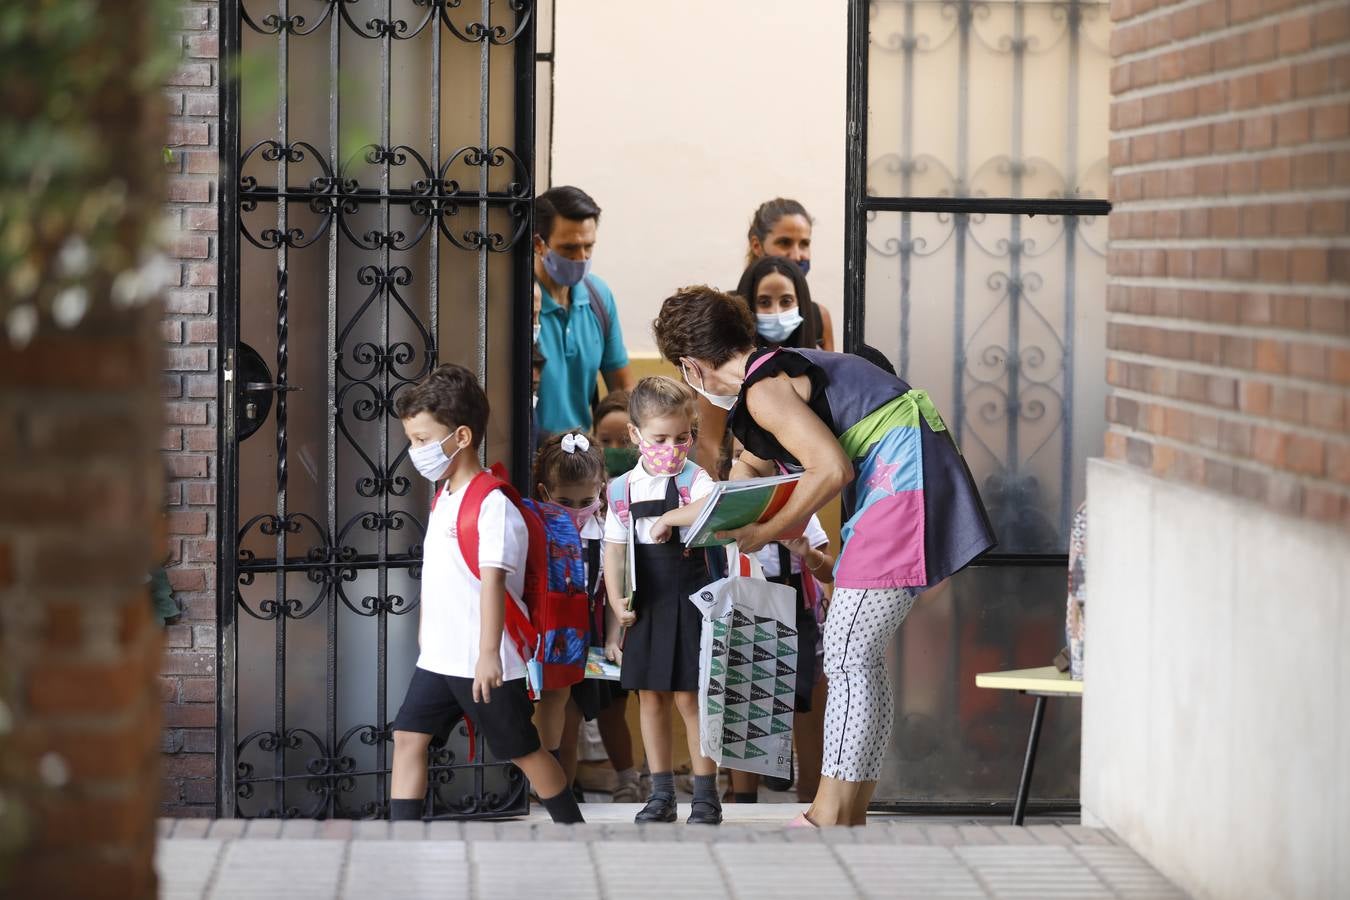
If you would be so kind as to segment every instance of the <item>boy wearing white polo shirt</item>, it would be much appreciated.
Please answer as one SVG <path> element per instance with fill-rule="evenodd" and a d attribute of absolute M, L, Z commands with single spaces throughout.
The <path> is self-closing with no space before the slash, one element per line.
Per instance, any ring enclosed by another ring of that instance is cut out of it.
<path fill-rule="evenodd" d="M 401 393 L 394 406 L 410 442 L 409 457 L 419 472 L 438 486 L 424 540 L 419 640 L 420 654 L 403 703 L 392 725 L 395 746 L 391 782 L 390 819 L 421 819 L 424 810 L 427 779 L 427 752 L 434 736 L 442 738 L 462 715 L 482 734 L 495 757 L 512 761 L 522 770 L 556 823 L 578 823 L 583 820 L 560 765 L 542 746 L 531 720 L 533 710 L 526 688 L 526 665 L 512 640 L 503 640 L 505 605 L 523 596 L 528 535 L 521 513 L 496 489 L 483 498 L 478 517 L 480 579 L 474 576 L 461 551 L 457 533 L 458 513 L 469 483 L 481 470 L 476 452 L 488 423 L 488 400 L 473 374 L 459 365 L 438 366 L 423 382 Z"/>

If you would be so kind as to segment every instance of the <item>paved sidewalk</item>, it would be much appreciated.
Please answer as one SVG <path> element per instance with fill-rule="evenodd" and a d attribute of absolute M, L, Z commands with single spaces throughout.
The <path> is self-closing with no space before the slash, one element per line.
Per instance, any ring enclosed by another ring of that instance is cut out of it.
<path fill-rule="evenodd" d="M 163 898 L 361 898 L 406 897 L 601 900 L 692 898 L 839 900 L 843 898 L 1185 898 L 1180 891 L 1107 831 L 1069 824 L 1038 824 L 1018 829 L 986 819 L 877 816 L 864 829 L 783 830 L 782 825 L 803 807 L 784 804 L 727 806 L 728 823 L 720 827 L 633 825 L 637 805 L 589 804 L 583 809 L 593 820 L 583 826 L 554 826 L 538 812 L 525 820 L 497 823 L 341 821 L 161 820 L 158 862 Z"/>

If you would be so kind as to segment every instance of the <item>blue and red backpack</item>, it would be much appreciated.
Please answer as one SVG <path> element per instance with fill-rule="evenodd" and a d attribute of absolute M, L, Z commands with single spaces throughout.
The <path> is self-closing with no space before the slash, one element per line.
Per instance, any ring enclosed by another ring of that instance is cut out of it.
<path fill-rule="evenodd" d="M 458 541 L 462 555 L 473 576 L 480 578 L 478 521 L 483 500 L 496 489 L 520 512 L 528 533 L 523 595 L 520 599 L 528 611 L 528 617 L 516 602 L 506 602 L 505 632 L 528 665 L 538 664 L 542 676 L 531 680 L 532 699 L 538 699 L 538 691 L 570 687 L 583 679 L 589 639 L 589 600 L 586 589 L 580 537 L 573 522 L 560 506 L 524 499 L 503 477 L 504 470 L 498 465 L 475 476 L 467 488 L 457 516 Z"/>

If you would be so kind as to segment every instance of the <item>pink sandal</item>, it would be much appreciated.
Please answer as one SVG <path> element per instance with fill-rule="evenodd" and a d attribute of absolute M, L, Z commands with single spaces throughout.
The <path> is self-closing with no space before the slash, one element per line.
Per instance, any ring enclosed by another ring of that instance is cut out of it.
<path fill-rule="evenodd" d="M 809 828 L 814 829 L 819 827 L 807 817 L 807 813 L 804 811 L 788 823 L 785 827 L 790 829 L 795 828 Z"/>

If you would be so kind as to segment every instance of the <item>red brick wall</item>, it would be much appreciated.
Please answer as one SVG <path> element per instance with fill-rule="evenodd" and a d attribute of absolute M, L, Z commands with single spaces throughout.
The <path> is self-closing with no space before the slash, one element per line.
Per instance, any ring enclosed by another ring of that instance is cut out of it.
<path fill-rule="evenodd" d="M 6 4 L 6 59 L 0 108 L 41 135 L 54 160 L 47 177 L 16 178 L 13 164 L 0 176 L 7 245 L 0 271 L 0 308 L 39 310 L 32 334 L 0 329 L 0 898 L 153 898 L 161 709 L 157 684 L 163 636 L 153 615 L 147 577 L 162 555 L 163 475 L 157 447 L 163 419 L 159 298 L 146 297 L 156 266 L 141 265 L 160 215 L 162 109 L 133 74 L 161 62 L 151 3 L 97 4 L 97 17 L 68 22 L 70 4 Z M 55 303 L 56 287 L 83 293 L 88 305 L 82 314 Z M 36 295 L 15 288 L 20 264 L 39 272 Z M 65 260 L 60 257 L 82 243 L 85 251 Z"/>
<path fill-rule="evenodd" d="M 1350 440 L 1346 439 L 1350 377 L 1350 7 L 1344 0 L 1300 4 L 1291 0 L 1112 0 L 1111 200 L 1109 274 L 1107 456 L 1175 479 L 1242 496 L 1295 516 L 1350 524 Z"/>
<path fill-rule="evenodd" d="M 166 630 L 167 649 L 160 681 L 164 710 L 163 814 L 170 815 L 209 815 L 214 813 L 216 721 L 216 554 L 217 346 L 217 204 L 219 72 L 219 14 L 216 3 L 183 2 L 180 36 L 185 59 L 166 85 L 170 118 L 168 140 L 175 157 L 170 167 L 168 215 L 179 233 L 171 252 L 179 260 L 178 286 L 168 290 L 161 330 L 166 349 L 163 378 L 164 426 L 161 447 L 167 468 L 171 562 L 167 574 L 185 613 Z"/>
<path fill-rule="evenodd" d="M 155 394 L 159 356 L 152 311 L 93 311 L 72 331 L 59 331 L 47 322 L 29 346 L 17 351 L 5 339 L 0 357 L 0 721 L 0 897 L 154 897 L 153 854 L 157 798 L 160 707 L 155 686 L 161 637 L 145 583 L 155 552 L 155 522 L 160 516 L 161 477 L 154 446 L 161 413 Z M 6 870 L 16 841 L 17 871 Z"/>

